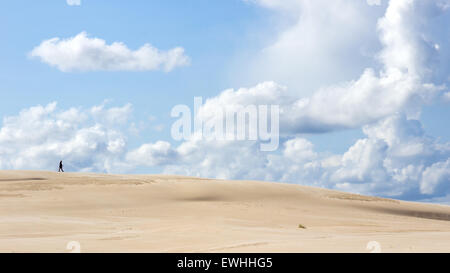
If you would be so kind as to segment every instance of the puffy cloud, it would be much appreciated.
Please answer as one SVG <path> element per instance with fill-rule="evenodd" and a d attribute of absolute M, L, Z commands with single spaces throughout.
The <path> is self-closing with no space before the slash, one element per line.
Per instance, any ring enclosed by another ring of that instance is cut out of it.
<path fill-rule="evenodd" d="M 297 164 L 306 162 L 314 160 L 318 157 L 317 153 L 314 151 L 314 147 L 312 143 L 305 139 L 301 138 L 296 138 L 287 140 L 284 145 L 283 156 L 293 162 L 296 162 Z"/>
<path fill-rule="evenodd" d="M 141 146 L 137 149 L 129 152 L 126 156 L 126 159 L 129 163 L 136 164 L 143 166 L 155 166 L 167 164 L 171 164 L 175 163 L 177 155 L 176 151 L 173 150 L 170 143 L 163 141 L 158 141 L 153 144 L 145 144 Z"/>
<path fill-rule="evenodd" d="M 64 159 L 66 166 L 69 170 L 86 171 L 117 171 L 124 170 L 125 166 L 120 158 L 124 155 L 126 147 L 126 138 L 121 131 L 120 125 L 112 122 L 106 122 L 93 116 L 93 111 L 98 116 L 103 116 L 113 112 L 125 119 L 129 116 L 129 107 L 107 109 L 95 107 L 89 110 L 84 110 L 77 108 L 73 108 L 63 111 L 58 111 L 55 103 L 51 103 L 46 106 L 37 106 L 22 110 L 17 116 L 5 117 L 0 132 L 0 169 L 54 169 L 59 160 Z"/>
<path fill-rule="evenodd" d="M 255 110 L 259 106 L 268 106 L 268 111 L 266 115 L 269 123 L 271 123 L 271 106 L 275 105 L 280 107 L 280 120 L 281 124 L 290 122 L 286 119 L 289 114 L 285 112 L 289 110 L 288 108 L 295 102 L 295 99 L 289 96 L 285 87 L 277 84 L 274 82 L 264 82 L 250 88 L 241 88 L 237 90 L 231 89 L 225 90 L 215 97 L 208 98 L 198 110 L 198 118 L 202 120 L 205 124 L 209 123 L 214 124 L 217 119 L 226 119 L 225 112 L 233 112 L 244 111 L 247 106 L 255 106 Z M 248 125 L 249 130 L 258 130 L 257 126 L 253 127 Z M 258 118 L 261 118 L 263 113 L 259 112 Z"/>
<path fill-rule="evenodd" d="M 427 194 L 431 194 L 435 193 L 440 186 L 445 188 L 441 189 L 447 194 L 450 182 L 450 157 L 447 161 L 443 162 L 439 162 L 435 163 L 429 167 L 423 172 L 423 176 L 421 181 L 420 186 L 421 193 Z"/>
<path fill-rule="evenodd" d="M 80 6 L 81 4 L 81 0 L 66 0 L 66 3 L 71 6 Z"/>
<path fill-rule="evenodd" d="M 450 188 L 448 184 L 442 191 L 424 190 L 424 180 L 437 183 L 444 183 L 440 175 L 434 180 L 429 179 L 429 168 L 438 168 L 443 166 L 450 156 L 450 143 L 441 143 L 425 134 L 419 120 L 409 119 L 404 115 L 398 114 L 389 117 L 374 124 L 365 126 L 363 130 L 367 138 L 359 140 L 343 155 L 340 165 L 331 178 L 332 182 L 336 183 L 337 187 L 341 184 L 346 184 L 351 187 L 355 187 L 366 193 L 378 192 L 384 195 L 397 196 L 419 195 L 428 194 L 441 196 L 450 193 Z"/>
<path fill-rule="evenodd" d="M 384 170 L 383 161 L 386 156 L 388 146 L 384 141 L 377 139 L 360 139 L 342 156 L 340 168 L 334 173 L 331 179 L 339 183 L 363 183 L 368 181 L 378 183 L 386 181 L 386 176 Z"/>
<path fill-rule="evenodd" d="M 418 113 L 415 105 L 421 105 L 440 93 L 443 88 L 428 84 L 421 84 L 417 78 L 404 74 L 397 70 L 381 78 L 377 77 L 372 69 L 367 69 L 359 80 L 335 86 L 331 86 L 318 91 L 308 98 L 298 98 L 289 93 L 287 88 L 274 82 L 264 82 L 250 88 L 230 89 L 221 92 L 218 96 L 207 99 L 199 111 L 199 117 L 206 121 L 216 118 L 216 109 L 228 109 L 233 106 L 262 105 L 278 105 L 280 109 L 280 135 L 294 135 L 300 133 L 321 133 L 335 130 L 360 127 L 387 117 L 399 111 L 406 111 L 414 116 Z"/>
<path fill-rule="evenodd" d="M 309 96 L 301 97 L 302 91 L 290 90 L 290 98 L 286 98 L 287 93 L 280 88 L 276 89 L 269 87 L 267 92 L 236 91 L 234 100 L 251 101 L 272 100 L 272 104 L 279 104 L 285 117 L 285 132 L 295 133 L 322 132 L 348 128 L 357 128 L 387 117 L 399 111 L 404 111 L 411 117 L 418 117 L 422 104 L 430 102 L 446 89 L 442 82 L 434 83 L 430 81 L 441 67 L 436 67 L 433 62 L 441 54 L 430 37 L 431 27 L 429 21 L 443 13 L 444 9 L 435 2 L 429 1 L 390 1 L 385 13 L 377 22 L 379 44 L 383 47 L 375 59 L 379 61 L 380 70 L 366 67 L 357 79 L 323 86 L 323 83 L 332 79 L 349 65 L 352 59 L 342 52 L 336 52 L 340 47 L 340 39 L 347 38 L 342 48 L 348 51 L 347 42 L 355 45 L 354 36 L 360 37 L 351 28 L 363 26 L 362 30 L 366 34 L 365 24 L 357 23 L 364 20 L 366 9 L 351 1 L 344 3 L 337 1 L 330 2 L 300 0 L 284 1 L 261 0 L 257 2 L 267 7 L 284 10 L 299 14 L 296 26 L 283 33 L 276 42 L 264 51 L 264 57 L 257 67 L 268 67 L 280 71 L 291 78 L 303 81 L 319 76 L 322 85 Z M 325 60 L 311 61 L 309 56 L 323 56 L 322 52 L 344 57 L 343 63 L 328 56 Z M 323 22 L 328 22 L 331 26 L 321 24 L 313 14 L 327 14 Z M 295 60 L 293 65 L 287 67 L 288 73 L 284 73 L 284 68 L 278 67 L 298 58 L 300 65 Z M 321 52 L 309 51 L 306 43 L 315 43 L 313 49 Z M 340 34 L 340 38 L 331 34 L 323 33 L 329 30 Z M 326 70 L 336 64 L 340 66 L 330 71 Z M 358 50 L 350 47 L 353 57 Z M 275 55 L 273 62 L 264 58 Z M 320 69 L 314 70 L 314 64 L 319 64 Z M 321 34 L 317 37 L 309 37 L 310 32 L 316 35 Z M 224 99 L 231 94 L 217 96 Z M 305 77 L 312 70 L 314 75 Z M 351 33 L 352 37 L 346 37 L 346 33 Z M 345 18 L 352 18 L 348 23 Z M 323 8 L 324 13 L 317 11 Z M 319 47 L 323 43 L 325 49 Z M 339 23 L 333 20 L 341 20 Z"/>
<path fill-rule="evenodd" d="M 267 163 L 266 154 L 259 150 L 258 142 L 253 141 L 203 140 L 196 138 L 180 143 L 176 148 L 167 142 L 159 141 L 155 143 L 150 143 L 144 144 L 138 148 L 127 153 L 126 158 L 128 162 L 137 166 L 160 166 L 165 173 L 205 177 L 211 177 L 223 179 L 240 179 L 247 178 L 267 180 L 271 180 L 271 173 L 264 170 Z"/>
<path fill-rule="evenodd" d="M 170 71 L 177 67 L 189 65 L 190 61 L 189 57 L 184 54 L 184 48 L 177 47 L 167 51 L 162 51 L 149 44 L 146 44 L 136 50 L 131 50 L 123 43 L 119 42 L 115 42 L 109 45 L 103 40 L 99 38 L 91 38 L 87 36 L 86 32 L 83 32 L 73 37 L 66 39 L 54 38 L 44 41 L 30 52 L 30 56 L 40 58 L 41 61 L 55 67 L 64 72 L 75 71 L 138 71 L 159 70 Z"/>
<path fill-rule="evenodd" d="M 310 97 L 301 99 L 296 102 L 292 109 L 294 112 L 292 117 L 295 117 L 293 124 L 293 130 L 299 132 L 308 132 L 315 131 L 322 132 L 350 128 L 357 128 L 364 125 L 381 119 L 400 111 L 407 111 L 414 115 L 417 114 L 415 105 L 420 101 L 420 105 L 429 100 L 442 89 L 431 84 L 422 84 L 416 77 L 403 73 L 398 70 L 393 70 L 388 73 L 378 77 L 372 69 L 367 69 L 358 80 L 334 86 L 327 87 L 319 90 Z"/>
<path fill-rule="evenodd" d="M 186 141 L 175 147 L 165 142 L 158 142 L 154 144 L 146 144 L 135 150 L 128 153 L 127 159 L 133 158 L 133 165 L 162 166 L 165 173 L 172 173 L 229 179 L 251 179 L 290 182 L 337 189 L 367 194 L 372 194 L 410 199 L 437 197 L 450 194 L 449 173 L 450 143 L 441 143 L 425 134 L 419 120 L 409 119 L 403 114 L 396 114 L 370 125 L 364 127 L 365 138 L 360 139 L 343 154 L 333 154 L 316 152 L 312 143 L 305 138 L 297 137 L 287 139 L 279 153 L 266 153 L 260 151 L 258 143 L 254 141 L 222 141 L 193 139 Z"/>
<path fill-rule="evenodd" d="M 412 192 L 419 195 L 428 193 L 418 189 L 425 174 L 425 169 L 439 162 L 447 160 L 450 155 L 450 143 L 441 144 L 425 134 L 419 120 L 407 119 L 405 115 L 397 114 L 380 121 L 375 124 L 363 127 L 367 138 L 359 140 L 343 155 L 340 166 L 333 174 L 332 181 L 338 185 L 343 183 L 352 186 L 361 184 L 354 186 L 367 193 L 377 192 L 392 196 L 399 195 L 406 195 Z M 438 192 L 427 192 L 431 194 L 442 194 Z M 450 191 L 450 187 L 445 190 Z"/>
<path fill-rule="evenodd" d="M 183 143 L 175 149 L 180 159 L 174 164 L 169 164 L 164 167 L 164 172 L 169 173 L 174 173 L 206 177 L 213 177 L 223 179 L 231 178 L 236 179 L 255 178 L 266 179 L 268 174 L 262 171 L 266 163 L 265 157 L 260 155 L 259 149 L 254 142 L 242 142 L 238 143 L 233 141 L 217 141 L 211 140 L 207 141 L 201 140 L 191 140 Z M 248 158 L 252 158 L 251 162 Z M 241 156 L 236 156 L 238 154 Z"/>

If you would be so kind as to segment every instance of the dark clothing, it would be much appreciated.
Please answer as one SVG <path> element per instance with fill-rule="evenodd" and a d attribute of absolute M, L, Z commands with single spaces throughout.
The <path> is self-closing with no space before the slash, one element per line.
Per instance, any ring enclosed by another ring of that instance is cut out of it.
<path fill-rule="evenodd" d="M 58 172 L 64 172 L 63 167 L 62 161 L 60 161 L 59 168 Z"/>

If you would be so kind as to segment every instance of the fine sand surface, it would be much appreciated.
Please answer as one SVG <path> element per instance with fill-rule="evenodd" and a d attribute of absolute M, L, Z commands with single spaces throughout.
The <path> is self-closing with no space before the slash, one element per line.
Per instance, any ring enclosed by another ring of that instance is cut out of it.
<path fill-rule="evenodd" d="M 269 182 L 213 180 L 178 176 L 148 175 L 117 175 L 61 173 L 26 171 L 0 171 L 0 252 L 71 252 L 66 248 L 69 242 L 76 241 L 81 245 L 81 252 L 370 252 L 367 248 L 369 242 L 377 241 L 382 252 L 450 252 L 450 206 L 444 206 L 406 202 L 351 194 L 316 188 Z"/>

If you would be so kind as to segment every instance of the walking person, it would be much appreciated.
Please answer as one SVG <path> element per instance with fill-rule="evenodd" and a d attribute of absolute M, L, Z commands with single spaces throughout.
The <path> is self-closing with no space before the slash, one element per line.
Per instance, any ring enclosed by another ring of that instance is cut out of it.
<path fill-rule="evenodd" d="M 59 164 L 59 168 L 58 172 L 64 172 L 63 167 L 62 159 Z"/>

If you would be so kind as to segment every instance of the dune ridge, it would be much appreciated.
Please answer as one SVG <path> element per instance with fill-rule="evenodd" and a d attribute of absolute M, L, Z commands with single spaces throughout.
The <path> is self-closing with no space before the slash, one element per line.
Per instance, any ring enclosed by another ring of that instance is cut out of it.
<path fill-rule="evenodd" d="M 231 181 L 169 175 L 112 175 L 88 173 L 60 173 L 36 171 L 0 171 L 0 252 L 68 252 L 67 243 L 78 242 L 82 252 L 369 252 L 368 243 L 374 241 L 379 243 L 382 252 L 450 252 L 450 206 L 409 202 L 347 193 L 305 186 L 270 182 L 246 181 Z"/>

